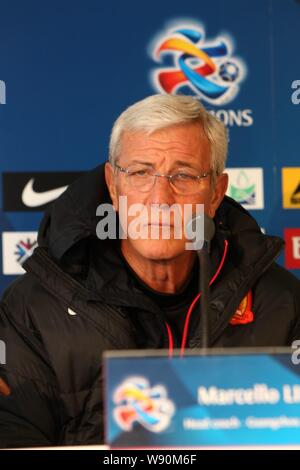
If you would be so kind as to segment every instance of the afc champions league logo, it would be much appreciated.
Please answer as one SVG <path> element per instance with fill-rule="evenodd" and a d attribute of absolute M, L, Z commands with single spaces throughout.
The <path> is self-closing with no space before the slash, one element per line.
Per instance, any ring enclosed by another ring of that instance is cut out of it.
<path fill-rule="evenodd" d="M 160 384 L 151 387 L 149 382 L 146 378 L 139 376 L 134 376 L 126 379 L 115 389 L 113 396 L 114 409 L 113 413 L 114 419 L 120 428 L 124 431 L 132 431 L 135 423 L 139 423 L 144 428 L 151 432 L 158 433 L 163 431 L 168 427 L 175 412 L 175 404 L 168 398 L 166 388 Z"/>
<path fill-rule="evenodd" d="M 226 35 L 221 35 L 211 40 L 206 39 L 204 27 L 200 24 L 179 22 L 151 41 L 150 52 L 152 59 L 164 65 L 152 71 L 151 77 L 154 88 L 159 92 L 174 94 L 180 93 L 194 95 L 211 104 L 218 105 L 229 103 L 237 96 L 240 84 L 246 76 L 246 67 L 241 59 L 233 56 L 233 40 Z"/>

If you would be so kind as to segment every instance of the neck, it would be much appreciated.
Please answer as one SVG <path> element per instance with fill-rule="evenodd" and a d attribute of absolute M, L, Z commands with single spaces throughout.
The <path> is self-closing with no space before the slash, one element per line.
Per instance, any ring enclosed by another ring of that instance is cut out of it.
<path fill-rule="evenodd" d="M 195 252 L 191 251 L 186 251 L 182 254 L 170 259 L 153 259 L 145 258 L 133 249 L 129 244 L 125 244 L 123 239 L 121 246 L 121 250 L 124 257 L 129 265 L 140 279 L 153 290 L 164 293 L 177 293 L 185 283 L 191 273 L 195 259 Z"/>

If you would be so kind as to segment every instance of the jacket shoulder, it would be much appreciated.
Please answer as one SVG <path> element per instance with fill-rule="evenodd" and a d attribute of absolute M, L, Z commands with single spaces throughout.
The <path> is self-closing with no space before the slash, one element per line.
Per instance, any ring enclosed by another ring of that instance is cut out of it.
<path fill-rule="evenodd" d="M 285 344 L 290 345 L 293 340 L 300 337 L 300 281 L 291 273 L 276 263 L 273 263 L 261 276 L 254 287 L 254 299 L 257 309 L 262 312 L 261 319 L 269 324 L 269 333 L 275 337 L 277 333 L 279 336 L 283 335 L 287 338 Z"/>
<path fill-rule="evenodd" d="M 25 445 L 32 446 L 53 444 L 58 442 L 60 429 L 59 403 L 58 385 L 42 341 L 31 317 L 29 306 L 32 298 L 36 291 L 43 292 L 36 279 L 31 274 L 24 274 L 10 285 L 4 293 L 0 306 L 0 337 L 5 347 L 5 360 L 0 367 L 0 377 L 6 388 L 6 394 L 0 393 L 0 443 L 0 447 L 20 447 Z"/>
<path fill-rule="evenodd" d="M 282 292 L 284 291 L 288 292 L 300 301 L 300 280 L 295 276 L 277 263 L 273 263 L 268 270 L 263 273 L 260 279 L 264 284 L 266 288 L 270 287 L 273 291 L 278 289 L 278 292 Z"/>
<path fill-rule="evenodd" d="M 1 301 L 1 305 L 6 311 L 10 318 L 18 323 L 25 325 L 30 324 L 30 309 L 29 307 L 37 296 L 47 296 L 47 292 L 41 285 L 38 279 L 30 273 L 25 273 L 10 284 L 3 294 Z"/>
<path fill-rule="evenodd" d="M 7 346 L 7 361 L 5 369 L 33 380 L 38 380 L 49 383 L 53 382 L 54 376 L 49 365 L 49 359 L 37 327 L 34 321 L 32 313 L 32 306 L 36 301 L 40 306 L 45 306 L 47 301 L 47 293 L 33 275 L 26 273 L 13 282 L 4 292 L 0 305 L 0 334 L 1 338 Z"/>

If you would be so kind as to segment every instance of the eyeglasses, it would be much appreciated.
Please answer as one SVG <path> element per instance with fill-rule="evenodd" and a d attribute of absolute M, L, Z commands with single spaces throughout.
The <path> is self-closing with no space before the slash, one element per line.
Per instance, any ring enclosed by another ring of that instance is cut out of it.
<path fill-rule="evenodd" d="M 157 177 L 163 177 L 167 179 L 172 188 L 177 194 L 188 195 L 197 194 L 201 189 L 201 184 L 204 179 L 211 175 L 212 172 L 207 172 L 200 175 L 194 175 L 187 173 L 181 172 L 169 175 L 161 174 L 150 168 L 137 168 L 127 169 L 115 164 L 115 168 L 126 175 L 128 186 L 141 192 L 150 192 L 154 186 Z"/>

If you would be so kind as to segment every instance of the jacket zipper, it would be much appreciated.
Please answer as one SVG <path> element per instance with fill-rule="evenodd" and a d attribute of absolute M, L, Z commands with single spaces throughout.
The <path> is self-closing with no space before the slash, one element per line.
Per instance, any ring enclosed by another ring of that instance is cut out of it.
<path fill-rule="evenodd" d="M 188 328 L 191 315 L 195 305 L 201 296 L 201 292 L 197 294 L 197 295 L 190 305 L 185 321 L 182 338 L 180 352 L 181 358 L 184 354 L 188 333 Z M 209 283 L 209 286 L 216 280 L 224 264 L 226 256 L 228 249 L 228 241 L 224 239 L 224 249 L 223 253 L 222 258 L 216 271 Z M 174 342 L 172 332 L 170 325 L 166 321 L 165 324 L 167 329 L 169 344 L 169 358 L 173 358 Z"/>

